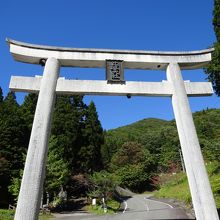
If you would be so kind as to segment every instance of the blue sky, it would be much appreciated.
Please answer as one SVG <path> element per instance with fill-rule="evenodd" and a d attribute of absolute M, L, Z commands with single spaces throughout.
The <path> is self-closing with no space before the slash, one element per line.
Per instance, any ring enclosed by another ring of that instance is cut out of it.
<path fill-rule="evenodd" d="M 183 1 L 171 0 L 105 0 L 39 0 L 35 1 L 25 0 L 14 1 L 10 0 L 2 0 L 0 3 L 0 85 L 3 89 L 4 95 L 8 93 L 8 87 L 11 75 L 19 75 L 28 76 L 41 75 L 43 71 L 42 67 L 35 65 L 19 63 L 13 60 L 9 52 L 9 48 L 5 41 L 6 37 L 25 42 L 44 45 L 91 48 L 132 49 L 141 50 L 184 51 L 205 49 L 211 45 L 215 40 L 212 24 L 212 20 L 213 0 L 187 0 Z M 152 117 L 160 118 L 169 120 L 174 118 L 170 98 L 134 97 L 130 99 L 123 97 L 97 96 L 86 96 L 84 100 L 87 104 L 92 100 L 95 102 L 101 123 L 105 129 L 109 129 L 125 125 L 145 118 Z M 100 69 L 61 68 L 61 76 L 71 79 L 105 79 L 105 69 Z M 166 79 L 165 72 L 159 71 L 125 70 L 125 80 L 152 81 L 160 81 Z M 190 98 L 190 104 L 193 112 L 207 108 L 220 108 L 219 98 L 214 95 L 211 97 L 204 97 Z M 206 76 L 201 69 L 192 71 L 183 71 L 183 76 L 185 80 L 197 81 L 206 81 Z M 21 104 L 25 94 L 16 93 L 18 101 Z"/>

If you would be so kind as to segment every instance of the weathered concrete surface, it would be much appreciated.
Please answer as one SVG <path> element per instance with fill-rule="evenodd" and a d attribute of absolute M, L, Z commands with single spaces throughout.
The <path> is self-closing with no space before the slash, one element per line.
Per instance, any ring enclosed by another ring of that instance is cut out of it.
<path fill-rule="evenodd" d="M 54 58 L 49 58 L 46 63 L 41 84 L 33 125 L 30 139 L 26 161 L 19 195 L 18 202 L 15 215 L 15 220 L 37 220 L 39 212 L 41 196 L 45 173 L 45 167 L 47 155 L 48 146 L 48 140 L 50 132 L 51 119 L 54 106 L 56 84 L 59 73 L 59 62 Z"/>
<path fill-rule="evenodd" d="M 172 83 L 167 81 L 159 82 L 140 82 L 128 81 L 124 84 L 108 84 L 107 81 L 87 80 L 67 80 L 60 78 L 57 82 L 56 92 L 62 94 L 72 94 L 101 95 L 105 95 L 122 96 L 128 94 L 134 96 L 171 96 L 173 93 L 173 88 Z M 42 78 L 38 77 L 28 77 L 12 76 L 9 87 L 12 91 L 33 92 L 38 92 L 40 88 Z M 207 82 L 190 82 L 186 81 L 184 83 L 186 91 L 188 96 L 205 96 L 212 95 L 213 91 L 211 83 Z"/>
<path fill-rule="evenodd" d="M 216 208 L 215 203 L 208 178 L 202 155 L 191 112 L 185 88 L 180 69 L 178 64 L 170 63 L 167 69 L 167 76 L 168 80 L 173 84 L 173 90 L 172 103 L 178 131 L 180 141 L 187 174 L 189 184 L 192 197 L 193 205 L 195 212 L 197 220 L 217 220 L 219 219 Z"/>
<path fill-rule="evenodd" d="M 180 64 L 181 69 L 195 69 L 203 67 L 211 60 L 211 53 L 213 49 L 202 50 L 200 51 L 180 52 L 176 52 L 148 51 L 126 50 L 93 49 L 77 48 L 52 47 L 48 46 L 36 45 L 7 39 L 7 41 L 10 47 L 10 51 L 12 54 L 15 60 L 30 63 L 39 64 L 40 60 L 44 58 L 46 59 L 49 57 L 54 57 L 59 60 L 61 66 L 86 67 L 91 67 L 89 68 L 98 67 L 105 67 L 105 63 L 107 59 L 118 60 L 124 60 L 124 68 L 137 69 L 153 69 L 157 70 L 162 69 L 166 69 L 168 64 L 172 62 L 176 62 Z"/>

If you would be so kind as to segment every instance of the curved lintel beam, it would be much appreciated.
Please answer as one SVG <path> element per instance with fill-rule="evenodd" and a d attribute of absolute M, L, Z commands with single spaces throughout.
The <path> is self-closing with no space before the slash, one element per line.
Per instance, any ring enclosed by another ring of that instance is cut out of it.
<path fill-rule="evenodd" d="M 31 44 L 17 41 L 9 39 L 6 39 L 7 43 L 9 44 L 10 50 L 15 60 L 22 62 L 30 63 L 35 64 L 40 64 L 41 59 L 46 59 L 50 57 L 54 57 L 59 60 L 61 66 L 76 67 L 87 67 L 94 68 L 105 67 L 105 60 L 124 60 L 124 68 L 135 69 L 153 69 L 158 70 L 165 69 L 169 63 L 178 63 L 182 69 L 195 69 L 204 67 L 211 59 L 211 54 L 214 50 L 213 48 L 204 50 L 197 51 L 181 52 L 148 51 L 134 50 L 121 50 L 101 49 L 79 48 L 56 47 Z"/>

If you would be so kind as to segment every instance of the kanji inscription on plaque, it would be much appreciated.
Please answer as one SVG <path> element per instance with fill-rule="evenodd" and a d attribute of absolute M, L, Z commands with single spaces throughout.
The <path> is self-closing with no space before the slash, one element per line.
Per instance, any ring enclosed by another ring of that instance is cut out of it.
<path fill-rule="evenodd" d="M 106 60 L 106 75 L 107 81 L 112 82 L 124 82 L 124 74 L 123 65 L 123 61 L 119 60 Z"/>

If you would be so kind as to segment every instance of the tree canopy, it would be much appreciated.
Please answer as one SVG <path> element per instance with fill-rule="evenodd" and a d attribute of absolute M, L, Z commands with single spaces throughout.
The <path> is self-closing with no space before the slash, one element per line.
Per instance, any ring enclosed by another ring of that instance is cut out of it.
<path fill-rule="evenodd" d="M 213 45 L 215 49 L 213 53 L 212 54 L 212 60 L 209 64 L 205 70 L 206 74 L 208 75 L 208 79 L 212 82 L 214 88 L 217 95 L 220 96 L 220 0 L 216 0 L 214 1 L 213 20 L 213 25 L 217 41 Z"/>
<path fill-rule="evenodd" d="M 68 184 L 72 185 L 70 181 L 74 175 L 82 173 L 88 173 L 92 174 L 94 171 L 98 171 L 102 168 L 101 151 L 101 146 L 104 140 L 103 130 L 97 114 L 95 105 L 93 102 L 88 105 L 84 104 L 82 96 L 57 96 L 56 100 L 55 109 L 52 122 L 52 129 L 49 144 L 47 168 L 45 186 L 45 190 L 49 192 L 52 197 L 57 195 L 62 187 L 68 188 Z M 2 92 L 0 88 L 0 194 L 1 192 L 0 204 L 8 204 L 13 195 L 16 200 L 21 180 L 21 176 L 24 165 L 24 160 L 28 146 L 38 95 L 36 94 L 28 94 L 21 106 L 17 103 L 15 94 L 10 91 L 4 100 Z"/>

